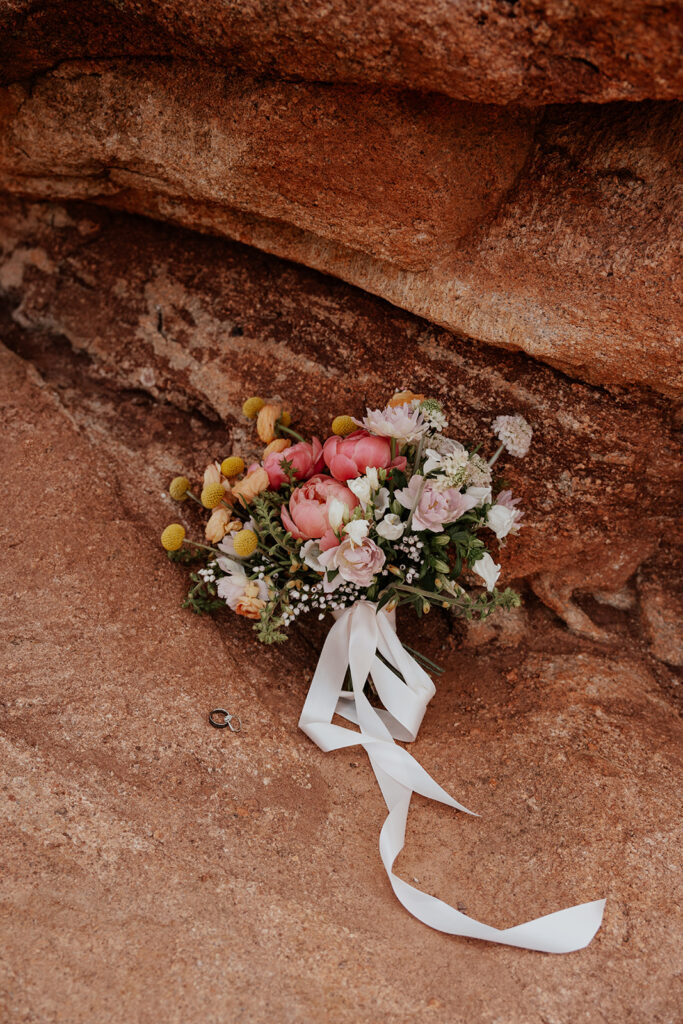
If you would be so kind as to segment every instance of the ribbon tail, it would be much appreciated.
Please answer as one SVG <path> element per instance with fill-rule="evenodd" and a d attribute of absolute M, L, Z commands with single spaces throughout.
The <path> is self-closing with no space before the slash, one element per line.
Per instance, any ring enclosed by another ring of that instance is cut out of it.
<path fill-rule="evenodd" d="M 341 614 L 327 637 L 298 725 L 324 752 L 360 744 L 365 748 L 389 812 L 380 832 L 380 856 L 395 894 L 402 906 L 423 923 L 445 933 L 550 953 L 569 953 L 587 947 L 602 923 L 605 899 L 570 907 L 507 929 L 498 929 L 466 916 L 445 902 L 410 885 L 392 872 L 395 861 L 403 848 L 411 797 L 413 792 L 473 815 L 437 784 L 407 750 L 394 744 L 394 738 L 414 740 L 434 687 L 432 682 L 400 643 L 387 614 L 379 613 L 371 602 L 359 602 Z M 376 709 L 364 694 L 364 685 L 370 671 L 386 708 Z M 331 723 L 335 712 L 359 726 L 359 732 Z M 353 695 L 341 693 L 347 666 L 351 668 Z M 389 664 L 376 657 L 378 649 Z"/>

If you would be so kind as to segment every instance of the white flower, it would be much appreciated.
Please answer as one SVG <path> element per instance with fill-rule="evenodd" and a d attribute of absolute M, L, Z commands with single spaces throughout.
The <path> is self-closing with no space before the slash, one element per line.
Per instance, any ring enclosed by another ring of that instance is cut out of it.
<path fill-rule="evenodd" d="M 343 523 L 347 521 L 350 513 L 348 505 L 339 499 L 334 497 L 329 500 L 328 509 L 328 521 L 333 531 L 338 531 Z"/>
<path fill-rule="evenodd" d="M 301 546 L 300 553 L 304 563 L 316 572 L 322 573 L 326 571 L 324 566 L 319 560 L 321 550 L 317 541 L 313 540 L 308 540 Z"/>
<path fill-rule="evenodd" d="M 376 527 L 376 532 L 382 537 L 388 540 L 395 540 L 399 538 L 403 535 L 405 529 L 405 525 L 401 520 L 399 516 L 389 512 Z"/>
<path fill-rule="evenodd" d="M 371 498 L 372 490 L 370 481 L 367 478 L 367 476 L 361 476 L 347 481 L 346 485 L 358 499 L 363 509 L 365 509 Z"/>
<path fill-rule="evenodd" d="M 486 517 L 486 525 L 495 532 L 497 538 L 501 541 L 507 536 L 514 525 L 517 515 L 514 509 L 510 509 L 503 505 L 493 505 L 488 510 L 488 514 Z"/>
<path fill-rule="evenodd" d="M 366 410 L 366 417 L 361 421 L 356 421 L 369 432 L 374 435 L 395 438 L 402 443 L 416 443 L 429 428 L 429 424 L 424 421 L 419 409 L 412 409 L 408 404 L 394 407 L 388 406 L 384 409 Z"/>
<path fill-rule="evenodd" d="M 410 404 L 413 409 L 419 409 L 423 417 L 433 431 L 441 432 L 448 426 L 448 422 L 442 408 L 441 403 L 434 399 L 414 399 Z"/>
<path fill-rule="evenodd" d="M 365 477 L 369 484 L 372 491 L 377 491 L 380 487 L 378 471 L 377 467 L 368 467 L 365 473 Z"/>
<path fill-rule="evenodd" d="M 379 519 L 390 505 L 390 494 L 388 489 L 383 487 L 377 493 L 374 498 L 375 517 Z"/>
<path fill-rule="evenodd" d="M 458 452 L 467 452 L 462 444 L 452 438 L 437 435 L 430 438 L 430 449 L 438 454 L 446 455 Z"/>
<path fill-rule="evenodd" d="M 489 510 L 487 515 L 486 524 L 496 535 L 499 541 L 507 536 L 515 523 L 517 516 L 515 509 L 510 509 L 504 505 L 494 504 Z"/>
<path fill-rule="evenodd" d="M 492 497 L 491 486 L 482 487 L 469 486 L 465 493 L 476 500 L 476 504 L 475 507 L 480 507 L 490 502 Z"/>
<path fill-rule="evenodd" d="M 344 532 L 350 539 L 353 545 L 360 545 L 368 534 L 369 524 L 367 520 L 363 519 L 356 519 L 349 522 L 344 528 Z"/>
<path fill-rule="evenodd" d="M 490 485 L 492 478 L 492 472 L 487 462 L 476 453 L 470 456 L 466 470 L 465 483 L 470 486 L 484 487 Z"/>
<path fill-rule="evenodd" d="M 490 554 L 486 553 L 471 565 L 472 571 L 483 579 L 488 591 L 493 591 L 500 574 L 501 566 L 495 563 Z"/>
<path fill-rule="evenodd" d="M 254 595 L 263 601 L 268 601 L 268 586 L 263 580 L 248 580 L 244 568 L 241 564 L 220 556 L 217 560 L 221 568 L 229 574 L 221 578 L 216 585 L 217 594 L 233 611 L 249 587 L 258 589 Z"/>
<path fill-rule="evenodd" d="M 493 431 L 510 455 L 519 458 L 523 457 L 527 454 L 533 434 L 532 428 L 521 415 L 517 414 L 512 416 L 498 416 L 492 423 Z"/>

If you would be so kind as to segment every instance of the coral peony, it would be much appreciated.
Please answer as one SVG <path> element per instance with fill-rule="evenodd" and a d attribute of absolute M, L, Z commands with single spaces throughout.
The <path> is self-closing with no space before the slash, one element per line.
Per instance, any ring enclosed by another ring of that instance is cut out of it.
<path fill-rule="evenodd" d="M 388 438 L 373 436 L 365 430 L 359 430 L 344 438 L 335 436 L 328 438 L 323 447 L 324 460 L 334 478 L 343 482 L 353 479 L 366 472 L 368 468 L 386 468 L 393 466 L 405 470 L 406 461 L 404 457 L 397 457 L 392 463 L 390 442 Z"/>
<path fill-rule="evenodd" d="M 294 490 L 290 498 L 289 507 L 283 504 L 281 512 L 281 518 L 286 530 L 295 538 L 303 540 L 315 539 L 320 541 L 320 547 L 323 551 L 338 544 L 339 540 L 330 523 L 330 507 L 335 499 L 345 505 L 349 512 L 357 506 L 358 500 L 348 488 L 338 481 L 322 475 L 316 475 Z"/>
<path fill-rule="evenodd" d="M 280 452 L 272 451 L 264 458 L 263 467 L 267 473 L 271 489 L 277 490 L 289 479 L 281 465 L 284 460 L 290 463 L 294 476 L 299 480 L 306 480 L 320 471 L 323 465 L 323 449 L 319 440 L 314 437 L 311 443 L 301 442 L 295 444 Z"/>

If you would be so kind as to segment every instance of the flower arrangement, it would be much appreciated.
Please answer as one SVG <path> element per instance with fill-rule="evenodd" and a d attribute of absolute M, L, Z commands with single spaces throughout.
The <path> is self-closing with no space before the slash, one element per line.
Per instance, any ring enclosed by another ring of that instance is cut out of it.
<path fill-rule="evenodd" d="M 177 502 L 193 499 L 212 513 L 205 527 L 205 544 L 189 541 L 182 525 L 172 524 L 162 533 L 162 544 L 174 560 L 205 564 L 194 572 L 186 604 L 196 611 L 212 611 L 226 605 L 235 613 L 253 620 L 260 641 L 279 644 L 287 638 L 287 629 L 304 613 L 338 612 L 362 600 L 374 602 L 379 610 L 411 605 L 419 617 L 440 606 L 467 617 L 487 617 L 496 607 L 511 608 L 520 603 L 513 589 L 497 590 L 500 568 L 489 549 L 492 542 L 503 546 L 506 536 L 519 532 L 522 513 L 509 490 L 500 489 L 493 467 L 504 450 L 516 458 L 526 455 L 533 432 L 522 416 L 499 416 L 492 424 L 501 445 L 486 462 L 478 445 L 470 448 L 446 434 L 448 423 L 440 402 L 405 390 L 394 395 L 384 408 L 367 409 L 364 417 L 336 416 L 327 440 L 305 439 L 291 428 L 291 415 L 280 402 L 251 398 L 244 403 L 243 414 L 255 422 L 258 437 L 265 446 L 260 459 L 247 465 L 241 456 L 232 455 L 206 467 L 199 497 L 192 490 L 187 477 L 175 477 L 168 491 Z"/>
<path fill-rule="evenodd" d="M 470 814 L 432 778 L 401 743 L 413 743 L 436 687 L 429 674 L 439 667 L 401 643 L 395 631 L 395 608 L 409 604 L 420 617 L 438 605 L 462 615 L 486 617 L 495 607 L 512 608 L 520 602 L 513 589 L 497 590 L 500 568 L 489 549 L 520 529 L 519 501 L 495 477 L 494 465 L 504 451 L 519 459 L 527 453 L 533 432 L 522 416 L 498 416 L 492 424 L 500 445 L 487 461 L 477 446 L 468 446 L 448 435 L 445 413 L 439 401 L 402 390 L 383 408 L 366 410 L 365 417 L 336 416 L 327 440 L 305 439 L 291 428 L 291 414 L 280 402 L 249 398 L 242 407 L 265 447 L 259 459 L 247 465 L 239 454 L 207 466 L 198 497 L 185 476 L 175 478 L 168 489 L 176 501 L 194 500 L 212 513 L 205 526 L 205 543 L 188 541 L 182 524 L 170 524 L 160 538 L 170 558 L 195 565 L 186 604 L 198 613 L 226 606 L 253 622 L 261 642 L 284 642 L 288 627 L 306 612 L 334 615 L 299 720 L 299 727 L 323 752 L 359 745 L 366 750 L 389 813 L 380 832 L 379 853 L 397 899 L 417 919 L 439 931 L 548 952 L 569 952 L 587 946 L 601 924 L 605 900 L 595 900 L 502 930 L 477 921 L 399 878 L 392 868 L 404 845 L 408 809 L 414 792 Z M 337 725 L 335 718 L 347 719 L 354 728 Z"/>

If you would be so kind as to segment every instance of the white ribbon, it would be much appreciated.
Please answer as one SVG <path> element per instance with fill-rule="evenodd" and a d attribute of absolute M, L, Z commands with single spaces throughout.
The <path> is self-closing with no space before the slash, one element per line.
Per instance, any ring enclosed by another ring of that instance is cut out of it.
<path fill-rule="evenodd" d="M 336 620 L 326 639 L 299 721 L 299 726 L 324 752 L 360 744 L 367 752 L 389 812 L 380 833 L 380 854 L 393 889 L 400 903 L 420 921 L 442 932 L 551 953 L 568 953 L 588 946 L 601 924 L 605 900 L 598 900 L 568 908 L 510 928 L 498 929 L 471 919 L 446 903 L 406 883 L 393 873 L 393 864 L 404 845 L 407 816 L 413 791 L 469 814 L 474 814 L 444 791 L 405 749 L 396 745 L 395 740 L 414 742 L 427 706 L 436 691 L 432 680 L 400 643 L 394 628 L 395 616 L 377 610 L 373 603 L 362 601 L 335 615 Z M 363 691 L 369 674 L 384 708 L 373 708 Z M 360 732 L 331 723 L 335 713 L 360 727 Z M 353 692 L 342 692 L 347 667 L 350 667 Z M 378 653 L 403 676 L 403 680 L 378 657 Z"/>

